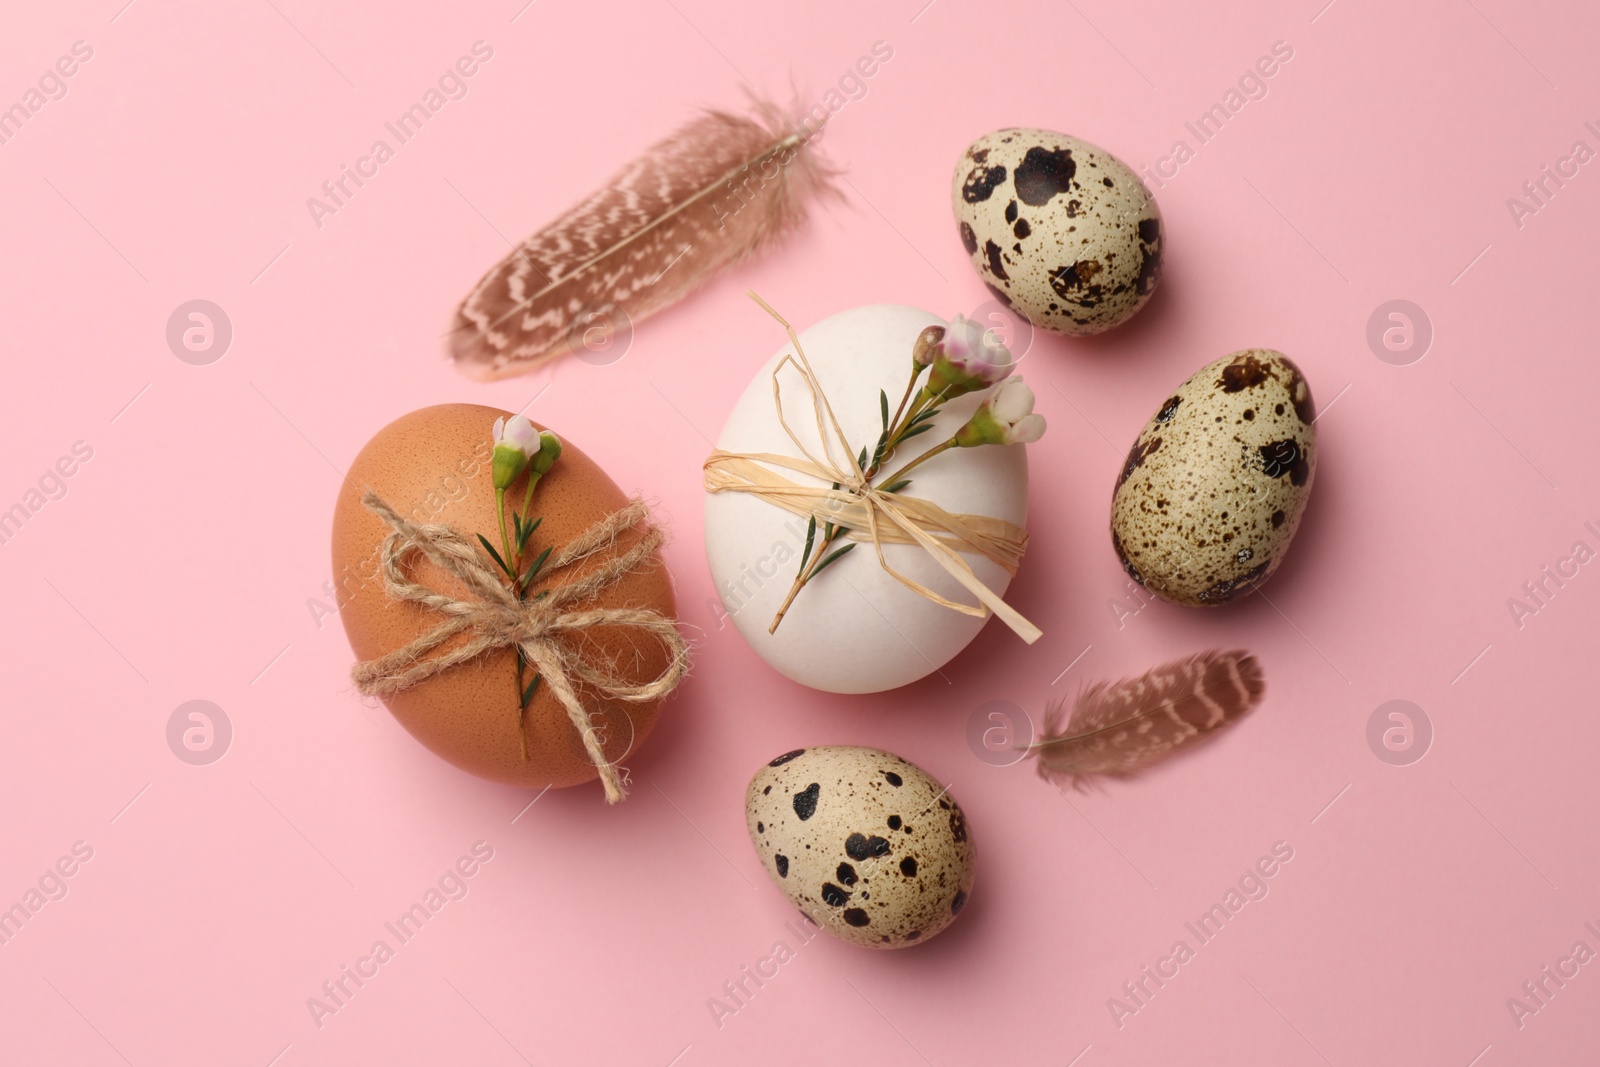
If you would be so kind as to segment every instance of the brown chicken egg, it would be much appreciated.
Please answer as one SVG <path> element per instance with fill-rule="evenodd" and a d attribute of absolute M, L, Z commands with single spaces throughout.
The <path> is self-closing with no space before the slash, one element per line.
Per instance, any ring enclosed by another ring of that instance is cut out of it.
<path fill-rule="evenodd" d="M 340 614 L 357 660 L 371 660 L 400 648 L 439 625 L 446 617 L 424 606 L 391 598 L 378 567 L 389 525 L 361 502 L 369 489 L 410 522 L 449 525 L 475 543 L 477 533 L 500 546 L 491 469 L 493 423 L 510 413 L 479 405 L 449 404 L 414 411 L 385 426 L 357 455 L 341 488 L 333 520 L 332 560 Z M 461 769 L 489 780 L 528 787 L 571 786 L 595 780 L 599 775 L 565 709 L 546 684 L 538 686 L 526 713 L 527 759 L 519 732 L 515 651 L 506 647 L 445 671 L 382 699 L 397 720 L 428 749 Z M 538 484 L 529 513 L 544 520 L 528 544 L 527 555 L 566 545 L 599 520 L 627 504 L 627 497 L 612 479 L 571 442 L 564 439 L 560 458 Z M 589 628 L 572 637 L 588 662 L 607 665 L 635 685 L 652 681 L 668 667 L 669 655 L 649 633 L 613 626 Z M 657 721 L 661 701 L 639 704 L 604 699 L 574 680 L 608 762 L 617 765 L 640 746 Z M 658 558 L 572 608 L 647 608 L 674 619 L 675 599 L 669 576 Z M 407 569 L 413 581 L 460 600 L 473 599 L 462 583 L 431 561 L 421 558 Z M 571 580 L 610 557 L 601 556 L 535 582 L 530 593 Z M 506 504 L 520 508 L 526 484 L 521 476 L 506 491 Z M 625 551 L 645 535 L 641 526 L 623 534 L 617 549 Z M 459 647 L 467 635 L 458 635 L 441 648 Z"/>

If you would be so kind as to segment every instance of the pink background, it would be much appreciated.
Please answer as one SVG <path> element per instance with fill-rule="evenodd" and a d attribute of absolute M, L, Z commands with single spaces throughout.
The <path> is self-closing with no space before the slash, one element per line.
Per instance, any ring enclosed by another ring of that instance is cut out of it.
<path fill-rule="evenodd" d="M 72 0 L 11 8 L 0 41 L 0 102 L 18 99 L 78 39 L 95 54 L 0 152 L 0 309 L 6 357 L 0 508 L 12 505 L 80 439 L 94 455 L 0 552 L 7 599 L 0 903 L 18 901 L 77 840 L 94 855 L 0 952 L 0 1061 L 32 1064 L 667 1063 L 1572 1064 L 1592 1062 L 1600 1030 L 1600 964 L 1590 963 L 1519 1029 L 1505 1002 L 1600 923 L 1594 670 L 1600 564 L 1589 563 L 1519 628 L 1506 602 L 1600 525 L 1592 319 L 1600 177 L 1590 163 L 1519 227 L 1505 203 L 1600 121 L 1599 14 L 1581 3 L 1339 1 L 998 6 L 958 0 L 770 6 L 705 0 L 351 5 Z M 903 301 L 949 316 L 988 299 L 961 250 L 947 204 L 949 168 L 970 138 L 1005 124 L 1060 128 L 1151 165 L 1279 39 L 1295 56 L 1158 194 L 1170 242 L 1162 288 L 1133 325 L 1097 340 L 1036 339 L 1026 367 L 1052 428 L 1032 454 L 1033 543 L 1012 598 L 1047 634 L 1031 649 L 994 623 L 940 676 L 880 698 L 830 698 L 784 682 L 718 621 L 700 540 L 700 464 L 732 401 L 781 339 L 741 293 L 751 285 L 800 325 L 861 302 Z M 343 628 L 313 611 L 328 574 L 329 513 L 344 467 L 374 430 L 408 409 L 451 400 L 524 408 L 582 445 L 624 486 L 658 498 L 676 533 L 669 554 L 698 665 L 632 769 L 634 799 L 608 811 L 596 787 L 534 795 L 477 781 L 444 765 L 351 691 Z M 895 52 L 823 139 L 850 182 L 799 238 L 640 328 L 625 358 L 481 386 L 442 360 L 440 337 L 457 298 L 504 251 L 703 104 L 738 105 L 740 79 L 817 98 L 880 39 Z M 1176 382 L 1229 350 L 1280 347 L 1308 373 L 1322 410 L 1318 484 L 1293 552 L 1262 598 L 1210 613 L 1130 603 L 1106 533 L 1109 491 L 1127 445 Z M 978 836 L 979 884 L 964 918 L 928 947 L 877 955 L 820 938 L 799 948 L 742 827 L 743 784 L 774 753 L 818 742 L 885 745 L 951 782 Z M 968 719 L 993 699 L 1039 712 L 1051 696 L 1208 646 L 1251 648 L 1266 666 L 1267 703 L 1226 741 L 1137 783 L 1067 800 L 1023 767 L 992 767 L 968 749 Z M 319 230 L 304 204 L 480 38 L 495 54 L 450 105 Z M 307 1003 L 478 840 L 495 854 L 454 901 L 319 1029 Z M 1270 887 L 1120 1028 L 1106 1005 L 1279 840 L 1295 850 Z M 1369 314 L 1395 297 L 1420 304 L 1436 330 L 1431 351 L 1408 367 L 1380 362 L 1364 339 Z M 197 367 L 176 359 L 163 334 L 174 307 L 199 297 L 224 307 L 236 336 L 221 361 Z M 1410 767 L 1385 764 L 1366 743 L 1368 716 L 1389 699 L 1413 700 L 1433 723 L 1433 749 Z M 167 718 L 191 698 L 222 706 L 235 733 L 223 760 L 191 767 L 167 748 Z M 797 954 L 719 1029 L 706 1002 L 781 939 Z"/>

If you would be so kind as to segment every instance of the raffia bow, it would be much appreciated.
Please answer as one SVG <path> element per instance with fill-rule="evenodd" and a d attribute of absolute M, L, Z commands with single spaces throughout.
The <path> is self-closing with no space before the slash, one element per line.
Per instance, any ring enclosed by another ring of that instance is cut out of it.
<path fill-rule="evenodd" d="M 934 603 L 968 615 L 985 618 L 992 611 L 1030 645 L 1043 633 L 978 579 L 961 551 L 978 553 L 1014 575 L 1027 546 L 1026 530 L 994 517 L 950 513 L 930 501 L 886 492 L 871 485 L 808 361 L 792 326 L 753 291 L 749 295 L 786 329 L 795 353 L 780 360 L 772 375 L 773 398 L 779 422 L 803 459 L 781 454 L 714 452 L 704 463 L 704 484 L 708 492 L 746 492 L 794 514 L 847 528 L 850 540 L 872 542 L 881 567 L 905 587 Z M 919 544 L 945 571 L 978 599 L 977 605 L 953 601 L 897 571 L 884 559 L 883 544 Z M 814 456 L 784 418 L 779 375 L 786 365 L 792 365 L 809 391 L 823 457 Z M 822 480 L 823 485 L 803 485 L 768 467 L 779 467 Z M 845 455 L 842 463 L 834 456 L 836 446 Z"/>
<path fill-rule="evenodd" d="M 382 696 L 412 687 L 440 673 L 497 650 L 518 648 L 564 707 L 602 781 L 608 803 L 620 802 L 627 795 L 615 768 L 607 761 L 591 717 L 576 691 L 575 681 L 585 684 L 603 699 L 645 704 L 664 697 L 676 687 L 688 670 L 688 649 L 673 620 L 651 610 L 632 608 L 568 608 L 590 599 L 644 565 L 666 540 L 660 528 L 648 522 L 649 508 L 638 498 L 596 523 L 550 557 L 539 573 L 547 577 L 614 547 L 622 534 L 644 522 L 645 535 L 628 550 L 616 553 L 580 577 L 548 588 L 542 597 L 520 601 L 499 573 L 487 566 L 473 542 L 446 524 L 410 524 L 370 490 L 361 501 L 391 527 L 381 551 L 381 569 L 387 593 L 397 600 L 419 604 L 446 617 L 444 622 L 398 650 L 354 665 L 352 677 L 362 694 Z M 566 639 L 593 627 L 624 627 L 639 630 L 656 639 L 669 655 L 670 663 L 655 679 L 637 684 L 585 659 Z M 413 581 L 406 573 L 406 562 L 420 553 L 467 586 L 474 599 L 459 599 Z M 463 633 L 471 636 L 456 648 L 430 655 L 449 640 Z"/>

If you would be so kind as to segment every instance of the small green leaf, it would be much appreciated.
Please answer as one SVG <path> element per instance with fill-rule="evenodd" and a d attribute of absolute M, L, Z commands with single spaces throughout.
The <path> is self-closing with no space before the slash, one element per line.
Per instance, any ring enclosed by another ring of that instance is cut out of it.
<path fill-rule="evenodd" d="M 805 563 L 809 558 L 813 547 L 817 526 L 817 521 L 814 513 L 810 519 L 808 526 L 806 540 L 801 562 L 803 567 Z"/>
<path fill-rule="evenodd" d="M 525 710 L 531 701 L 541 680 L 542 675 L 536 674 L 523 692 L 522 697 L 522 706 Z"/>
<path fill-rule="evenodd" d="M 880 388 L 880 407 L 883 429 L 886 435 L 887 434 L 889 418 L 889 405 L 887 395 L 885 391 Z"/>
<path fill-rule="evenodd" d="M 523 526 L 519 535 L 519 552 L 525 547 L 532 534 L 539 526 L 542 522 L 542 516 Z"/>
<path fill-rule="evenodd" d="M 554 546 L 547 546 L 529 567 L 521 580 L 521 588 L 526 589 L 534 578 L 539 572 L 552 550 Z"/>
<path fill-rule="evenodd" d="M 887 428 L 881 434 L 874 450 L 872 463 L 874 468 L 880 465 L 885 453 L 889 436 Z"/>
<path fill-rule="evenodd" d="M 862 446 L 858 459 L 858 466 L 864 471 L 867 466 L 867 451 L 865 446 Z"/>
<path fill-rule="evenodd" d="M 902 489 L 911 484 L 911 479 L 901 479 L 888 486 L 884 487 L 883 492 L 894 493 Z"/>
<path fill-rule="evenodd" d="M 477 534 L 478 539 L 494 561 L 507 575 L 515 579 L 515 575 L 510 569 L 494 547 L 482 534 Z"/>
<path fill-rule="evenodd" d="M 932 418 L 938 414 L 940 408 L 934 407 L 923 411 L 909 421 L 908 425 L 916 425 Z"/>
<path fill-rule="evenodd" d="M 852 542 L 835 551 L 821 561 L 812 573 L 812 578 L 814 578 L 825 568 L 830 564 L 857 546 L 858 542 Z"/>
<path fill-rule="evenodd" d="M 899 441 L 903 442 L 911 438 L 933 429 L 932 424 L 923 424 L 914 427 L 902 435 Z"/>

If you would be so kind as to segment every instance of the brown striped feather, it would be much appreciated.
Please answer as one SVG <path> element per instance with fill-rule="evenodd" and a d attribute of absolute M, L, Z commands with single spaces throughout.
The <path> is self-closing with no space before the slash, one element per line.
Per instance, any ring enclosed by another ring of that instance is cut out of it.
<path fill-rule="evenodd" d="M 1064 715 L 1064 700 L 1047 709 L 1045 732 L 1031 747 L 1042 777 L 1079 788 L 1099 777 L 1130 778 L 1177 753 L 1211 739 L 1255 708 L 1265 692 L 1262 671 L 1253 656 L 1242 651 L 1209 651 L 1159 666 L 1136 678 L 1091 686 L 1075 700 L 1070 715 Z"/>
<path fill-rule="evenodd" d="M 831 170 L 816 154 L 810 130 L 758 100 L 759 119 L 708 111 L 627 165 L 601 189 L 520 244 L 484 276 L 459 305 L 449 337 L 449 351 L 459 369 L 475 378 L 490 379 L 525 373 L 581 345 L 584 332 L 595 325 L 639 322 L 688 294 L 714 274 L 750 256 L 805 221 L 807 202 L 821 193 L 834 193 Z"/>

